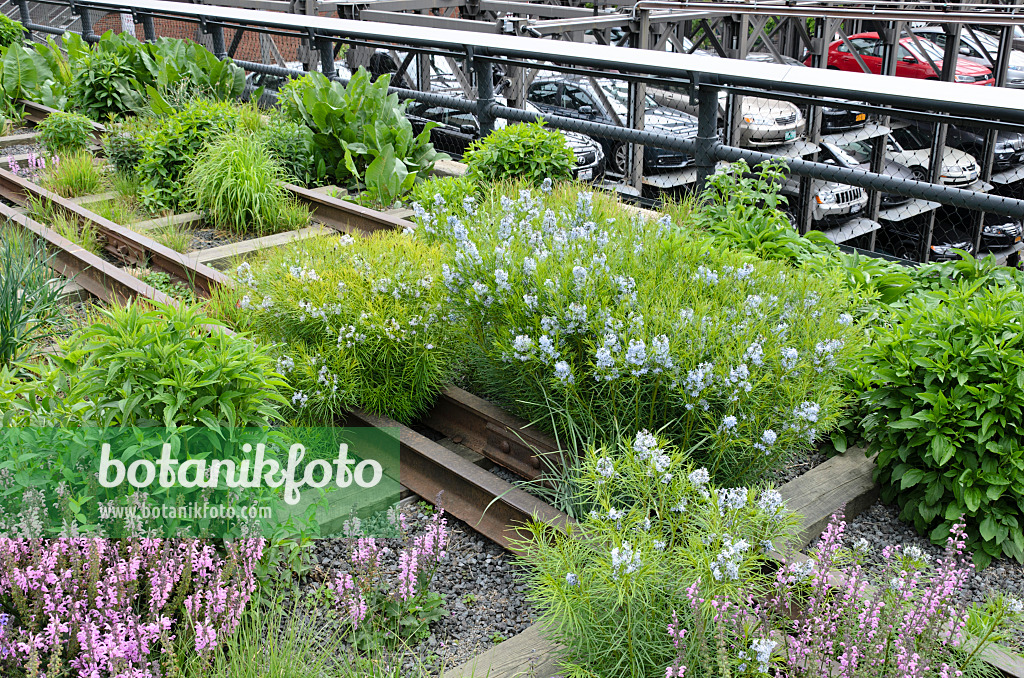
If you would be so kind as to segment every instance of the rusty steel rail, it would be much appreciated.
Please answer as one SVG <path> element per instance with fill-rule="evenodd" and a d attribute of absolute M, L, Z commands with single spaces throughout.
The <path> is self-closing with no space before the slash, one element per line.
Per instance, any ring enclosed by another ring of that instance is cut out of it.
<path fill-rule="evenodd" d="M 351 233 L 356 230 L 368 233 L 384 230 L 404 230 L 415 226 L 412 222 L 296 185 L 285 183 L 285 188 L 310 209 L 316 218 L 324 225 L 344 233 Z"/>
<path fill-rule="evenodd" d="M 81 206 L 6 170 L 0 169 L 0 196 L 22 206 L 29 206 L 32 198 L 51 204 L 80 223 L 94 227 L 105 241 L 105 249 L 119 259 L 133 265 L 150 265 L 185 281 L 196 290 L 208 296 L 218 286 L 230 283 L 230 279 L 221 272 L 191 259 L 147 237 L 109 220 Z"/>
<path fill-rule="evenodd" d="M 60 275 L 73 281 L 91 294 L 107 302 L 125 303 L 130 300 L 140 298 L 171 305 L 178 305 L 175 299 L 132 276 L 123 270 L 82 248 L 51 229 L 0 202 L 0 217 L 23 228 L 42 240 L 55 252 L 49 263 L 50 268 Z"/>
<path fill-rule="evenodd" d="M 568 516 L 539 499 L 520 489 L 424 436 L 388 418 L 375 415 L 357 409 L 351 412 L 348 423 L 365 426 L 400 428 L 401 485 L 428 501 L 435 502 L 439 497 L 444 509 L 490 539 L 507 548 L 511 539 L 517 538 L 518 527 L 532 520 L 538 520 L 559 527 L 566 525 L 569 520 Z"/>

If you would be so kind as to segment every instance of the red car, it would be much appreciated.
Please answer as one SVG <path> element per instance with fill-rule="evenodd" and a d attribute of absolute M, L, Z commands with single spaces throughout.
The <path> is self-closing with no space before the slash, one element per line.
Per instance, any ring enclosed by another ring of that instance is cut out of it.
<path fill-rule="evenodd" d="M 924 79 L 936 79 L 940 77 L 944 55 L 942 49 L 933 43 L 919 38 L 921 49 L 926 51 L 938 72 L 932 66 L 910 37 L 904 37 L 899 42 L 896 69 L 896 76 Z M 878 74 L 881 70 L 883 43 L 876 32 L 852 35 L 848 40 L 872 73 Z M 978 85 L 995 85 L 991 70 L 984 66 L 958 58 L 954 78 L 955 82 Z M 840 39 L 830 44 L 827 68 L 863 73 L 863 69 L 846 43 Z M 805 62 L 809 66 L 812 57 L 808 56 Z"/>

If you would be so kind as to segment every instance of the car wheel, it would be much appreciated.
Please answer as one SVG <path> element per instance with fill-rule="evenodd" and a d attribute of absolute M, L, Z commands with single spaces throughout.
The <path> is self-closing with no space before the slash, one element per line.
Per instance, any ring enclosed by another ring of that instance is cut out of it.
<path fill-rule="evenodd" d="M 613 164 L 617 173 L 624 175 L 626 175 L 628 170 L 628 157 L 629 159 L 628 146 L 624 143 L 616 145 L 613 151 Z"/>
<path fill-rule="evenodd" d="M 912 178 L 916 181 L 928 181 L 928 174 L 926 169 L 920 166 L 913 166 L 910 170 L 913 176 Z"/>

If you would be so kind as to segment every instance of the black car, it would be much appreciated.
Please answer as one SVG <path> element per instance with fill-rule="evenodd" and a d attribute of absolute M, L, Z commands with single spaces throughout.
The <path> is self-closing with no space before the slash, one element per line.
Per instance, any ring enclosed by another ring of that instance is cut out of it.
<path fill-rule="evenodd" d="M 864 127 L 867 121 L 866 113 L 852 109 L 843 108 L 834 106 L 822 106 L 821 111 L 821 133 L 827 134 L 847 131 Z M 745 60 L 770 63 L 779 63 L 775 56 L 766 52 L 754 52 L 747 55 Z M 781 63 L 792 66 L 807 67 L 803 62 L 784 55 Z"/>
<path fill-rule="evenodd" d="M 919 261 L 923 245 L 924 231 L 924 221 L 916 219 L 910 219 L 902 221 L 881 221 L 882 229 L 878 236 L 876 250 L 905 259 Z M 961 229 L 937 221 L 934 228 L 929 256 L 929 261 L 939 262 L 959 259 L 960 255 L 955 250 L 963 250 L 973 255 L 975 248 L 970 236 Z"/>
<path fill-rule="evenodd" d="M 993 166 L 997 170 L 1005 170 L 1024 164 L 1024 135 L 1014 132 L 997 130 Z M 984 156 L 987 130 L 975 128 L 947 125 L 946 146 L 964 151 L 980 161 Z M 935 124 L 921 121 L 908 121 L 906 129 L 911 130 L 918 138 L 930 140 L 935 136 Z"/>
<path fill-rule="evenodd" d="M 1003 250 L 1013 246 L 1020 242 L 1024 233 L 1021 222 L 1011 217 L 990 213 L 985 213 L 983 218 L 980 249 L 984 252 Z M 976 211 L 950 208 L 942 208 L 937 215 L 937 222 L 940 217 L 945 222 L 953 224 L 959 232 L 969 234 L 969 239 L 973 240 L 976 226 Z"/>
<path fill-rule="evenodd" d="M 825 154 L 840 164 L 847 167 L 869 171 L 870 167 L 871 147 L 869 143 L 864 141 L 858 141 L 840 146 L 827 142 L 820 143 L 820 147 Z M 881 173 L 887 176 L 902 179 L 910 180 L 914 178 L 913 172 L 905 166 L 884 158 Z M 888 193 L 881 193 L 880 198 L 880 206 L 884 208 L 905 204 L 910 201 L 911 197 Z"/>
<path fill-rule="evenodd" d="M 431 141 L 438 150 L 449 154 L 454 158 L 461 158 L 473 141 L 480 138 L 480 132 L 474 114 L 467 112 L 421 102 L 412 104 L 407 111 L 407 116 L 417 134 L 424 129 L 428 121 L 436 122 L 436 126 L 431 129 Z M 597 180 L 603 176 L 605 168 L 605 156 L 600 144 L 585 135 L 569 131 L 561 131 L 576 157 L 576 162 L 573 171 L 574 178 L 584 181 Z M 499 128 L 507 123 L 503 118 L 494 122 Z M 528 103 L 527 109 L 539 113 L 536 108 L 531 108 Z"/>
<path fill-rule="evenodd" d="M 596 80 L 598 87 L 588 78 L 578 78 L 571 76 L 538 77 L 529 87 L 527 98 L 541 110 L 551 114 L 611 125 L 625 124 L 627 115 L 628 90 L 624 83 Z M 680 111 L 660 106 L 652 98 L 647 97 L 644 124 L 645 130 L 683 138 L 694 138 L 697 133 L 697 119 Z M 646 146 L 644 152 L 644 174 L 656 174 L 680 169 L 694 164 L 694 157 L 682 152 Z M 623 176 L 628 172 L 628 147 L 626 143 L 605 138 L 595 137 L 602 147 L 612 169 Z"/>

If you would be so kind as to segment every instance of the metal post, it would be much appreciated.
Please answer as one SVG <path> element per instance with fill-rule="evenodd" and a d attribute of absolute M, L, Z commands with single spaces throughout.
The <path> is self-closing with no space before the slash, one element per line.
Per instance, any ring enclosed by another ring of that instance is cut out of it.
<path fill-rule="evenodd" d="M 334 79 L 337 75 L 334 57 L 334 47 L 333 43 L 330 39 L 323 37 L 317 37 L 315 43 L 320 55 L 321 67 L 323 75 L 329 79 Z"/>
<path fill-rule="evenodd" d="M 959 55 L 959 48 L 961 24 L 945 24 L 943 27 L 947 37 L 944 49 L 941 80 L 949 82 L 953 80 Z M 935 133 L 930 150 L 929 180 L 933 183 L 940 183 L 942 174 L 947 125 L 943 123 L 936 125 Z M 937 211 L 932 210 L 929 214 L 922 245 L 921 260 L 924 264 L 929 261 Z"/>
<path fill-rule="evenodd" d="M 32 22 L 29 7 L 27 0 L 19 0 L 18 4 L 20 13 L 20 22 L 26 26 Z M 32 31 L 26 27 L 27 39 L 32 40 Z"/>
<path fill-rule="evenodd" d="M 211 35 L 213 46 L 213 54 L 219 59 L 225 59 L 228 55 L 222 26 L 218 24 L 215 24 L 209 27 L 209 32 Z"/>
<path fill-rule="evenodd" d="M 630 107 L 628 114 L 627 125 L 633 129 L 644 130 L 646 106 L 646 84 L 642 82 L 630 82 L 629 87 L 629 95 Z M 628 181 L 630 186 L 642 194 L 643 182 L 644 146 L 637 144 L 630 144 Z M 650 45 L 650 11 L 642 8 L 639 13 L 635 47 L 639 49 L 648 49 Z"/>
<path fill-rule="evenodd" d="M 99 41 L 99 37 L 94 32 L 90 13 L 88 8 L 77 5 L 72 5 L 72 10 L 79 15 L 82 28 L 81 33 L 84 40 L 88 43 L 94 43 Z"/>
<path fill-rule="evenodd" d="M 898 51 L 896 46 L 902 27 L 902 22 L 887 22 L 879 31 L 883 42 L 882 61 L 879 72 L 883 75 L 895 75 Z M 871 141 L 870 171 L 881 174 L 884 166 L 887 141 L 887 136 L 876 136 Z M 881 191 L 871 190 L 867 217 L 872 220 L 878 221 L 881 203 Z M 876 246 L 877 232 L 872 230 L 868 249 L 873 252 Z M 889 116 L 884 116 L 879 119 L 879 124 L 884 127 L 889 127 Z"/>
<path fill-rule="evenodd" d="M 153 16 L 147 13 L 141 15 L 141 22 L 143 26 L 145 40 L 148 42 L 154 42 L 157 38 Z"/>
<path fill-rule="evenodd" d="M 475 60 L 473 65 L 477 76 L 477 105 L 476 116 L 481 137 L 485 137 L 494 131 L 494 123 L 495 119 L 490 107 L 494 104 L 493 67 L 491 63 L 483 60 Z"/>
<path fill-rule="evenodd" d="M 718 138 L 719 88 L 711 86 L 700 86 L 698 97 L 698 133 L 695 139 L 696 144 L 695 155 L 697 174 L 695 190 L 698 194 L 702 192 L 709 177 L 714 174 L 717 160 L 711 150 Z"/>

